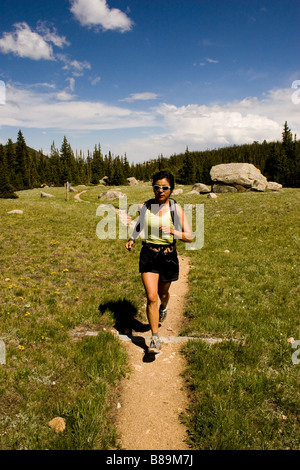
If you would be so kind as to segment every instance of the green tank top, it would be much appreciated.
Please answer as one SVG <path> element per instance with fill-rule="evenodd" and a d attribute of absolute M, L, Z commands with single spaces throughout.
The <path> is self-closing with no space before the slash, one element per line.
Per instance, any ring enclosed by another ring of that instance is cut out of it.
<path fill-rule="evenodd" d="M 159 229 L 159 225 L 165 225 L 170 226 L 171 230 L 174 226 L 171 215 L 170 210 L 167 211 L 164 215 L 160 216 L 152 213 L 151 211 L 151 207 L 149 207 L 146 212 L 145 216 L 144 227 L 145 233 L 145 237 L 144 241 L 154 244 L 165 245 L 173 244 L 174 238 L 173 234 L 163 234 Z"/>

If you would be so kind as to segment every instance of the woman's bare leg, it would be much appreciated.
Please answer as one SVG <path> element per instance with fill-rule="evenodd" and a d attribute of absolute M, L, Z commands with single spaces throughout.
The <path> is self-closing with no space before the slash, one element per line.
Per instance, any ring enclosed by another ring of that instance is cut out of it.
<path fill-rule="evenodd" d="M 158 294 L 159 274 L 157 273 L 146 272 L 141 274 L 147 298 L 147 315 L 150 327 L 153 335 L 158 335 L 159 319 L 158 298 Z"/>
<path fill-rule="evenodd" d="M 164 282 L 160 281 L 158 284 L 158 293 L 161 303 L 163 309 L 166 308 L 167 305 L 169 301 L 170 293 L 169 295 L 169 290 L 171 283 L 169 282 Z"/>

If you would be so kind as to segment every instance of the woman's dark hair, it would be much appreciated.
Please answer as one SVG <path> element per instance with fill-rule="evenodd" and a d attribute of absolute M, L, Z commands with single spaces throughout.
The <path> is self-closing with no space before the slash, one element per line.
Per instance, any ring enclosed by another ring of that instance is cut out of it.
<path fill-rule="evenodd" d="M 154 186 L 157 181 L 161 179 L 167 179 L 172 190 L 174 189 L 175 184 L 174 177 L 170 172 L 166 171 L 159 171 L 159 172 L 152 176 L 152 186 Z"/>

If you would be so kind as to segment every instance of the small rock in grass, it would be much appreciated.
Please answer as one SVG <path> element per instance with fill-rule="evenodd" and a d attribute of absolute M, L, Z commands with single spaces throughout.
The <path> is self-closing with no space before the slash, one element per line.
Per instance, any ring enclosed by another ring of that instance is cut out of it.
<path fill-rule="evenodd" d="M 23 214 L 23 210 L 16 210 L 18 209 L 10 211 L 9 210 L 8 214 Z"/>
<path fill-rule="evenodd" d="M 53 419 L 47 424 L 57 433 L 60 433 L 64 431 L 66 426 L 65 421 L 64 419 L 60 417 L 57 417 Z"/>

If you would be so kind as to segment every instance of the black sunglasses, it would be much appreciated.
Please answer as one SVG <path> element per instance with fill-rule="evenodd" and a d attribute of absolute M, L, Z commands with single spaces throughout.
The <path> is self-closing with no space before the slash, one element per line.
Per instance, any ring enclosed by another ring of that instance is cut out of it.
<path fill-rule="evenodd" d="M 170 190 L 172 188 L 169 186 L 163 186 L 155 185 L 153 186 L 154 190 L 155 191 L 159 191 L 157 190 L 162 189 L 164 191 Z"/>

